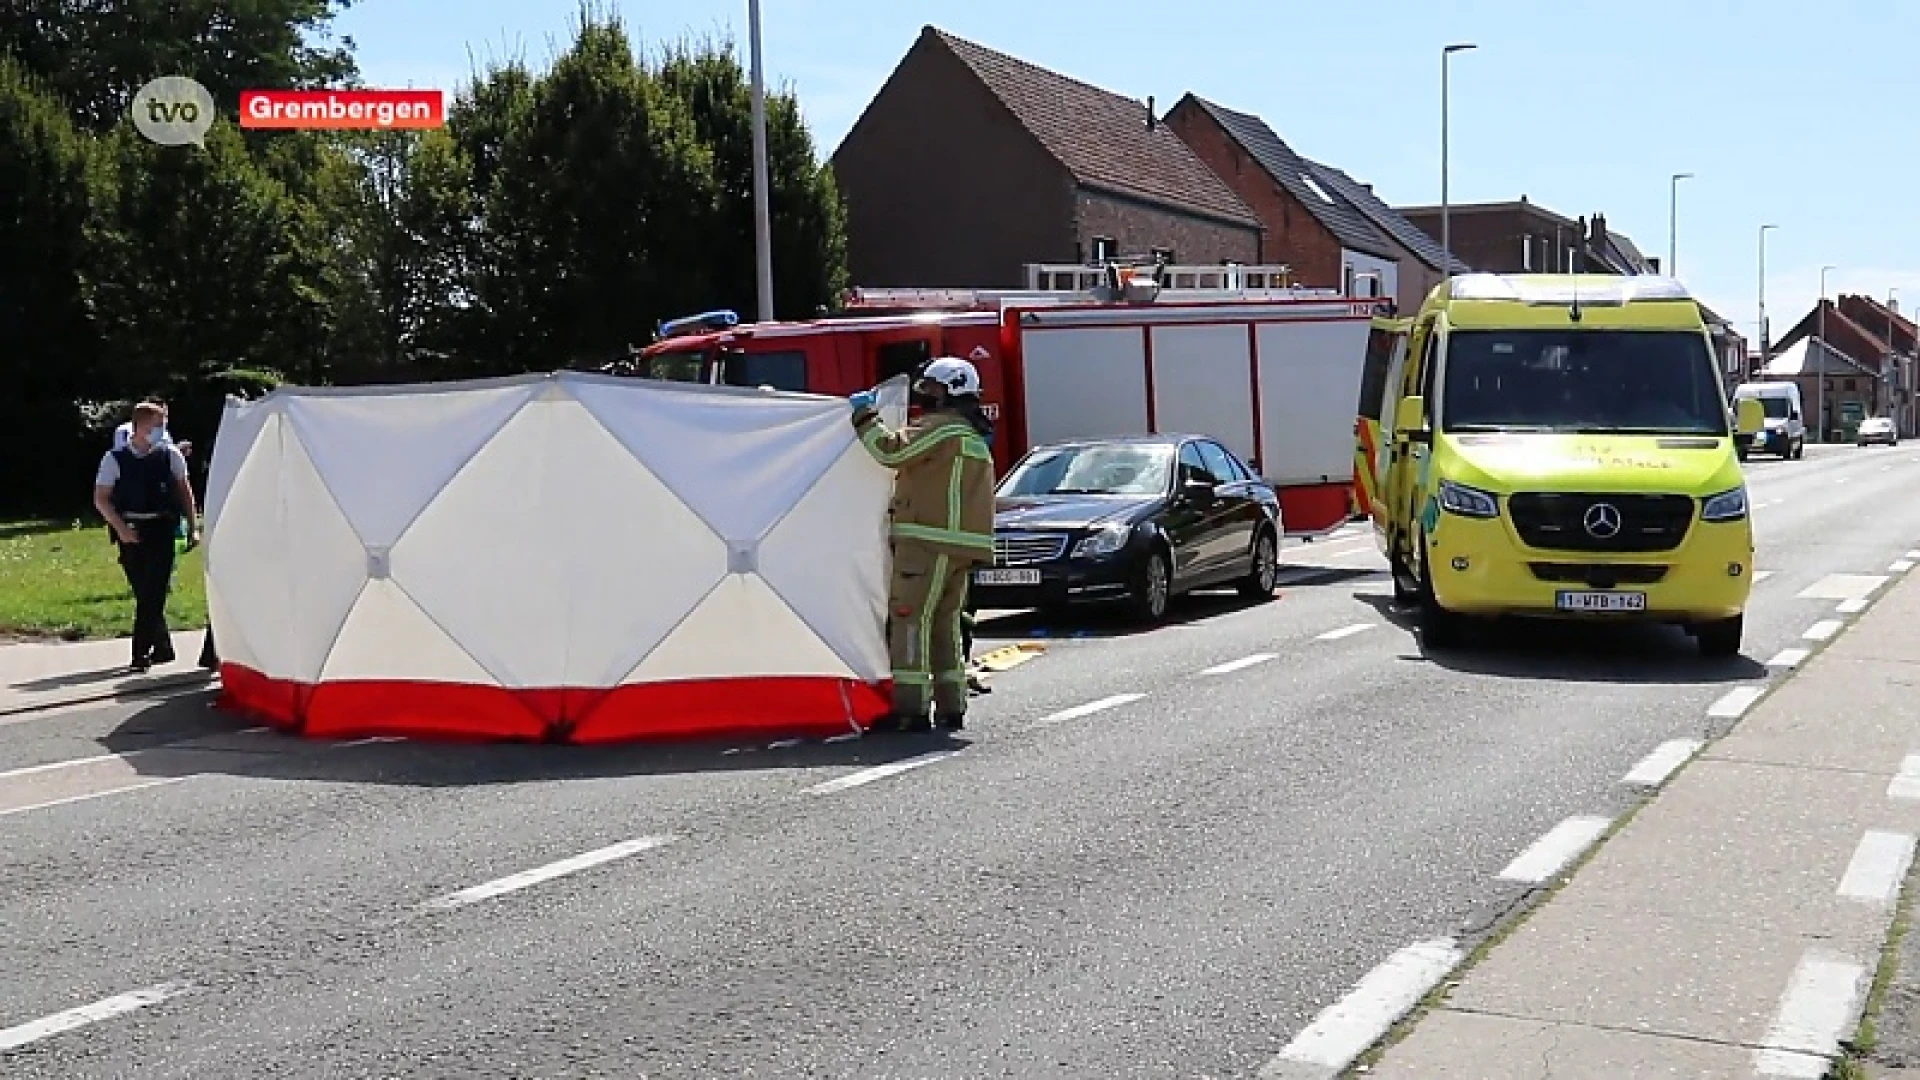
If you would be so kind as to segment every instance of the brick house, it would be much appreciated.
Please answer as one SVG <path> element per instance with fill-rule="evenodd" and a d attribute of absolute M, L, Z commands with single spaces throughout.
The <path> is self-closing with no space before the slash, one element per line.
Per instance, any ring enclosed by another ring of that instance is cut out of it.
<path fill-rule="evenodd" d="M 1392 296 L 1402 304 L 1398 249 L 1366 216 L 1324 184 L 1311 163 L 1300 157 L 1259 117 L 1231 110 L 1188 93 L 1169 112 L 1164 121 L 1258 216 L 1266 232 L 1266 260 L 1290 265 L 1294 284 L 1307 287 L 1341 289 L 1345 295 Z"/>
<path fill-rule="evenodd" d="M 1627 236 L 1609 231 L 1604 214 L 1575 220 L 1540 206 L 1522 195 L 1517 202 L 1458 204 L 1450 206 L 1451 247 L 1454 255 L 1483 271 L 1499 273 L 1552 273 L 1577 272 L 1624 274 L 1658 273 L 1657 263 L 1646 258 Z M 1440 206 L 1401 207 L 1399 213 L 1437 242 L 1443 233 Z"/>
<path fill-rule="evenodd" d="M 1411 223 L 1375 194 L 1371 184 L 1359 182 L 1340 169 L 1309 161 L 1313 173 L 1321 182 L 1321 186 L 1349 203 L 1381 232 L 1396 251 L 1399 271 L 1396 301 L 1401 312 L 1410 314 L 1416 311 L 1432 290 L 1445 278 L 1447 261 L 1440 244 Z M 1451 261 L 1453 275 L 1468 273 L 1473 269 L 1456 254 Z"/>
<path fill-rule="evenodd" d="M 1086 263 L 1104 258 L 1160 255 L 1168 262 L 1199 264 L 1264 261 L 1260 219 L 1154 114 L 1151 99 L 1137 102 L 927 26 L 833 154 L 830 164 L 847 207 L 848 257 L 851 281 L 862 286 L 1023 287 L 1025 263 Z"/>
<path fill-rule="evenodd" d="M 1824 375 L 1825 430 L 1845 438 L 1845 417 L 1850 405 L 1862 415 L 1892 415 L 1903 438 L 1920 434 L 1920 407 L 1915 398 L 1916 367 L 1920 365 L 1920 346 L 1914 322 L 1871 296 L 1846 294 L 1821 301 L 1781 338 L 1762 377 L 1799 382 L 1810 428 L 1822 401 L 1820 379 Z M 1820 348 L 1820 335 L 1824 329 L 1825 349 Z"/>

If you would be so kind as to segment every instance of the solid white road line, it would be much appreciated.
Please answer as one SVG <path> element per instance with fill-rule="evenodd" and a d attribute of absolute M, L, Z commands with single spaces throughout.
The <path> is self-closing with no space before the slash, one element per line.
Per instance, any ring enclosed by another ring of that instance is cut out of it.
<path fill-rule="evenodd" d="M 1259 653 L 1217 665 L 1203 670 L 1200 674 L 1205 675 L 1220 675 L 1239 671 L 1276 658 L 1278 654 L 1266 653 Z"/>
<path fill-rule="evenodd" d="M 1903 799 L 1920 799 L 1920 754 L 1905 756 L 1898 772 L 1889 784 L 1886 794 L 1888 798 Z"/>
<path fill-rule="evenodd" d="M 805 789 L 805 794 L 820 795 L 831 794 L 857 787 L 918 768 L 933 764 L 957 754 L 957 750 L 929 752 L 893 762 L 861 770 Z"/>
<path fill-rule="evenodd" d="M 1810 651 L 1803 648 L 1790 648 L 1782 650 L 1767 662 L 1767 666 L 1791 669 L 1796 667 L 1810 655 Z"/>
<path fill-rule="evenodd" d="M 153 787 L 181 782 L 191 777 L 181 776 L 148 779 L 116 787 L 48 800 L 36 803 L 0 809 L 0 817 L 71 804 L 123 793 L 127 793 Z"/>
<path fill-rule="evenodd" d="M 1806 629 L 1802 636 L 1806 639 L 1818 641 L 1823 641 L 1832 637 L 1845 627 L 1842 621 L 1836 620 L 1823 620 Z"/>
<path fill-rule="evenodd" d="M 1335 1076 L 1374 1043 L 1465 957 L 1453 938 L 1441 938 L 1407 945 L 1371 971 L 1345 996 L 1322 1012 L 1258 1073 L 1261 1080 L 1301 1080 Z"/>
<path fill-rule="evenodd" d="M 1705 744 L 1699 739 L 1678 739 L 1666 742 L 1657 747 L 1638 763 L 1622 780 L 1624 785 L 1650 788 L 1659 787 L 1679 767 L 1691 758 Z"/>
<path fill-rule="evenodd" d="M 674 836 L 649 836 L 626 841 L 584 853 L 465 889 L 431 900 L 422 905 L 423 910 L 445 911 L 458 908 L 513 892 L 560 877 L 598 866 L 673 842 Z"/>
<path fill-rule="evenodd" d="M 1375 624 L 1367 623 L 1349 625 L 1317 635 L 1316 641 L 1334 641 L 1360 633 L 1373 628 Z"/>
<path fill-rule="evenodd" d="M 405 737 L 393 736 L 377 736 L 341 742 L 333 744 L 333 748 L 337 749 L 406 741 Z"/>
<path fill-rule="evenodd" d="M 1718 719 L 1734 719 L 1740 717 L 1757 701 L 1765 694 L 1765 688 L 1749 686 L 1730 690 L 1708 708 L 1708 717 Z"/>
<path fill-rule="evenodd" d="M 14 777 L 45 773 L 73 767 L 95 764 L 111 761 L 127 762 L 147 751 L 130 751 L 125 753 L 114 753 L 92 756 L 9 770 L 0 773 L 0 782 Z"/>
<path fill-rule="evenodd" d="M 1890 564 L 1888 568 L 1889 572 L 1899 574 L 1905 573 L 1913 569 L 1915 562 L 1911 560 L 1901 559 Z"/>
<path fill-rule="evenodd" d="M 181 995 L 192 989 L 192 983 L 172 982 L 124 993 L 0 1031 L 0 1052 L 10 1051 L 51 1036 L 139 1010 Z"/>
<path fill-rule="evenodd" d="M 1035 726 L 1047 726 L 1079 719 L 1109 709 L 1128 704 L 1142 699 L 1145 695 L 1137 693 L 1115 695 L 1051 714 L 1035 722 Z"/>
<path fill-rule="evenodd" d="M 1856 1002 L 1867 973 L 1864 966 L 1843 957 L 1810 948 L 1802 957 L 1782 998 L 1776 1017 L 1754 1059 L 1755 1070 L 1763 1076 L 1816 1079 L 1826 1075 L 1845 1029 L 1850 1026 Z"/>
<path fill-rule="evenodd" d="M 1538 839 L 1498 874 L 1501 879 L 1536 884 L 1544 882 L 1556 874 L 1599 838 L 1611 824 L 1611 819 L 1602 816 L 1582 815 L 1568 818 Z"/>
<path fill-rule="evenodd" d="M 1882 906 L 1890 905 L 1895 899 L 1912 861 L 1916 842 L 1914 835 L 1869 829 L 1861 838 L 1836 890 L 1837 894 L 1842 897 Z"/>

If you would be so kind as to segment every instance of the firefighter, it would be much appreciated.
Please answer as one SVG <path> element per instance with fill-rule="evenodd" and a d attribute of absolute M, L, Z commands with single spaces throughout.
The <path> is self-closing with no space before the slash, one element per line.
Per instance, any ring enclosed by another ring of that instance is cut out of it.
<path fill-rule="evenodd" d="M 864 446 L 878 463 L 896 470 L 891 529 L 893 557 L 888 632 L 894 690 L 892 712 L 875 724 L 874 730 L 931 731 L 927 712 L 931 693 L 934 718 L 945 731 L 961 729 L 967 705 L 966 667 L 962 652 L 961 620 L 971 568 L 991 562 L 995 475 L 985 433 L 992 429 L 980 405 L 981 384 L 977 370 L 967 360 L 943 356 L 929 363 L 915 383 L 914 396 L 923 413 L 900 432 L 891 431 L 878 417 L 873 391 L 852 395 L 853 422 Z"/>

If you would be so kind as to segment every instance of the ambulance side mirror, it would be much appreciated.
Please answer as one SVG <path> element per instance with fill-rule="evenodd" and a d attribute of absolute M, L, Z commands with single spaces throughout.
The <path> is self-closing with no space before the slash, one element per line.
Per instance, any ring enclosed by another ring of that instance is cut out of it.
<path fill-rule="evenodd" d="M 1396 437 L 1418 442 L 1427 441 L 1430 436 L 1427 429 L 1424 400 L 1422 396 L 1409 396 L 1399 400 L 1395 409 L 1394 422 L 1394 433 Z"/>

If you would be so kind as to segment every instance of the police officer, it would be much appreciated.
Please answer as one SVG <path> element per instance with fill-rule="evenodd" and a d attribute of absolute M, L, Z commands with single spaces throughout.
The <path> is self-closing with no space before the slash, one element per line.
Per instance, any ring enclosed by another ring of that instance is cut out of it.
<path fill-rule="evenodd" d="M 176 529 L 184 516 L 189 548 L 200 540 L 197 513 L 184 455 L 177 446 L 157 440 L 166 415 L 160 406 L 144 402 L 134 408 L 131 434 L 127 444 L 104 454 L 95 476 L 94 504 L 113 531 L 120 562 L 136 600 L 131 665 L 136 672 L 145 672 L 154 664 L 167 664 L 177 659 L 165 619 L 165 604 L 174 565 Z"/>
<path fill-rule="evenodd" d="M 977 370 L 966 360 L 945 356 L 928 363 L 913 389 L 922 414 L 897 433 L 879 420 L 872 391 L 852 395 L 853 422 L 867 451 L 881 464 L 896 470 L 892 515 L 893 569 L 889 592 L 889 647 L 894 685 L 893 710 L 873 730 L 927 731 L 929 689 L 936 721 L 947 731 L 962 728 L 968 702 L 960 623 L 971 568 L 991 562 L 995 475 L 985 433 L 992 430 L 980 406 L 981 384 Z"/>

